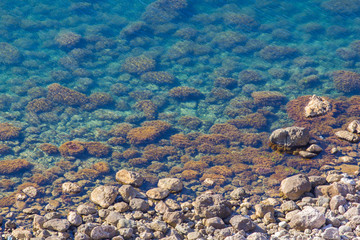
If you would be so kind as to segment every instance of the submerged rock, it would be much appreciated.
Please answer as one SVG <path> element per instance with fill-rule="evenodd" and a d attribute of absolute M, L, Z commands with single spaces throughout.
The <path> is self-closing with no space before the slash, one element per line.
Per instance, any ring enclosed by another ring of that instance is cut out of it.
<path fill-rule="evenodd" d="M 359 142 L 360 140 L 359 136 L 353 133 L 347 131 L 341 130 L 342 131 L 338 131 L 334 134 L 339 138 L 350 142 Z"/>
<path fill-rule="evenodd" d="M 308 117 L 314 117 L 324 115 L 331 110 L 331 106 L 329 102 L 325 99 L 321 97 L 314 95 L 310 97 L 310 101 L 309 102 L 305 108 L 305 116 Z"/>
<path fill-rule="evenodd" d="M 286 128 L 278 129 L 272 132 L 269 139 L 272 143 L 279 145 L 281 145 L 287 147 L 296 147 L 305 146 L 309 143 L 310 137 L 309 130 L 305 128 L 299 127 L 288 127 Z"/>
<path fill-rule="evenodd" d="M 355 120 L 353 121 L 348 125 L 347 130 L 352 133 L 360 133 L 360 122 L 359 120 Z"/>

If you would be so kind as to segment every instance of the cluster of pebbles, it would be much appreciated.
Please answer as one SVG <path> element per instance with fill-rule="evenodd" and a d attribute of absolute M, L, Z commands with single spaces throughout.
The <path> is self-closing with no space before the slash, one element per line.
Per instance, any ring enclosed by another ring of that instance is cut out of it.
<path fill-rule="evenodd" d="M 23 209 L 23 213 L 27 216 L 23 221 L 28 221 L 30 225 L 17 226 L 15 214 L 9 213 L 5 218 L 1 219 L 3 227 L 3 238 L 8 239 L 75 239 L 79 240 L 94 239 L 164 239 L 168 240 L 187 239 L 191 240 L 202 239 L 230 240 L 301 239 L 360 239 L 360 179 L 335 171 L 331 171 L 325 176 L 307 176 L 300 174 L 286 178 L 281 183 L 280 188 L 281 198 L 269 198 L 256 202 L 241 188 L 237 188 L 224 195 L 208 190 L 191 201 L 185 202 L 174 200 L 174 196 L 179 198 L 184 190 L 182 181 L 176 178 L 168 178 L 160 179 L 157 187 L 144 192 L 137 188 L 143 184 L 143 179 L 140 174 L 123 169 L 117 172 L 116 179 L 121 185 L 102 185 L 93 189 L 87 202 L 68 210 L 65 216 L 56 207 L 50 204 L 44 208 L 35 206 Z M 78 192 L 80 187 L 73 183 L 63 183 L 63 194 L 70 194 Z"/>

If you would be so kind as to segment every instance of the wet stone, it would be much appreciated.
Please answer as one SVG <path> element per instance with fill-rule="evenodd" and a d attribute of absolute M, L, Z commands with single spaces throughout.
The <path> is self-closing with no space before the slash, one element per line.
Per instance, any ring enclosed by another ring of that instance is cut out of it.
<path fill-rule="evenodd" d="M 334 134 L 339 138 L 345 140 L 349 142 L 351 142 L 355 143 L 360 141 L 360 140 L 359 136 L 353 133 L 346 131 L 345 131 L 341 130 L 343 131 L 338 131 Z"/>
<path fill-rule="evenodd" d="M 133 187 L 130 185 L 124 185 L 119 188 L 119 192 L 125 202 L 130 202 L 130 200 L 134 198 L 138 195 L 138 191 Z"/>
<path fill-rule="evenodd" d="M 35 198 L 37 194 L 37 189 L 34 187 L 30 186 L 25 188 L 22 190 L 27 196 L 28 196 L 32 198 Z"/>
<path fill-rule="evenodd" d="M 244 189 L 242 188 L 238 188 L 234 189 L 230 194 L 230 197 L 235 200 L 240 200 L 242 199 L 247 195 Z"/>
<path fill-rule="evenodd" d="M 349 124 L 347 128 L 348 131 L 352 133 L 360 133 L 360 121 L 358 120 L 354 120 L 350 123 Z"/>
<path fill-rule="evenodd" d="M 81 192 L 81 188 L 78 184 L 70 182 L 66 182 L 62 184 L 62 191 L 63 193 L 74 194 Z"/>
<path fill-rule="evenodd" d="M 299 155 L 304 158 L 313 158 L 317 156 L 317 154 L 312 152 L 306 151 L 299 151 Z"/>
<path fill-rule="evenodd" d="M 143 177 L 138 173 L 131 171 L 125 170 L 127 169 L 122 169 L 116 173 L 116 180 L 123 184 L 132 185 L 136 187 L 140 187 L 142 185 L 143 181 Z"/>
<path fill-rule="evenodd" d="M 183 184 L 181 180 L 176 178 L 163 178 L 165 179 L 160 179 L 158 183 L 158 187 L 161 188 L 169 190 L 171 192 L 180 192 L 183 188 Z"/>
<path fill-rule="evenodd" d="M 319 153 L 323 150 L 319 145 L 315 144 L 311 144 L 306 150 L 307 152 L 318 153 Z"/>
<path fill-rule="evenodd" d="M 290 127 L 286 128 L 278 129 L 272 132 L 269 139 L 272 143 L 283 146 L 288 147 L 298 147 L 305 146 L 309 143 L 310 139 L 310 137 L 309 130 L 305 128 L 299 127 Z"/>

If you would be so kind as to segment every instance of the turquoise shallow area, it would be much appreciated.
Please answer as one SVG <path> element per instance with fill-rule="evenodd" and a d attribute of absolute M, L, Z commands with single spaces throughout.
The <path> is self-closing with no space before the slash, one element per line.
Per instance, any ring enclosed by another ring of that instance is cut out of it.
<path fill-rule="evenodd" d="M 225 162 L 208 161 L 206 167 L 189 167 L 196 172 L 192 178 L 182 172 L 186 161 L 199 161 L 205 156 L 214 157 L 247 148 L 261 149 L 257 157 L 265 153 L 273 154 L 264 141 L 272 130 L 294 124 L 286 113 L 286 103 L 303 95 L 317 95 L 332 98 L 357 95 L 360 88 L 344 89 L 334 86 L 332 74 L 337 70 L 359 72 L 360 46 L 360 6 L 359 0 L 299 1 L 267 0 L 249 1 L 197 0 L 71 1 L 62 0 L 42 1 L 18 1 L 2 0 L 0 4 L 0 122 L 9 123 L 20 128 L 20 137 L 2 142 L 13 150 L 2 154 L 2 159 L 25 158 L 34 165 L 31 171 L 23 171 L 10 176 L 0 175 L 1 179 L 12 179 L 17 185 L 8 189 L 13 190 L 22 182 L 34 181 L 33 174 L 45 171 L 54 166 L 63 158 L 59 155 L 47 155 L 38 148 L 43 143 L 49 143 L 59 146 L 67 141 L 78 140 L 83 142 L 96 141 L 111 145 L 111 154 L 103 158 L 88 156 L 69 160 L 74 164 L 73 173 L 92 166 L 96 162 L 103 161 L 109 163 L 113 172 L 122 167 L 131 168 L 148 173 L 150 179 L 169 174 L 199 183 L 207 168 L 229 164 Z M 179 133 L 185 134 L 195 145 L 198 135 L 212 133 L 227 134 L 225 126 L 215 131 L 214 124 L 229 123 L 236 128 L 236 137 L 227 139 L 223 149 L 206 146 L 190 148 L 176 146 L 176 153 L 167 153 L 158 158 L 144 154 L 150 147 L 172 146 L 170 136 Z M 172 130 L 143 145 L 132 144 L 124 133 L 124 144 L 112 144 L 108 139 L 121 136 L 112 134 L 110 130 L 120 123 L 130 123 L 134 129 L 147 121 L 162 120 L 172 124 Z M 49 97 L 48 88 L 50 84 L 57 84 L 82 94 L 82 99 L 100 92 L 110 99 L 96 98 L 99 103 L 91 105 L 70 104 L 63 99 L 57 101 Z M 245 168 L 235 172 L 214 168 L 209 172 L 225 178 L 223 182 L 235 185 L 246 185 L 249 181 L 242 181 L 253 171 Z M 269 175 L 274 172 L 264 165 L 256 169 L 258 175 Z M 166 72 L 171 79 L 147 76 L 149 72 Z M 257 99 L 253 92 L 274 94 L 269 98 Z M 129 164 L 128 160 L 144 157 L 145 164 Z M 283 164 L 283 157 L 267 156 L 275 164 Z M 292 165 L 287 168 L 290 174 L 303 170 Z M 242 172 L 247 172 L 236 182 L 228 179 Z M 45 99 L 45 103 L 54 104 L 48 109 L 44 109 L 44 102 L 33 104 L 39 99 Z M 123 152 L 129 150 L 138 151 L 129 157 L 124 157 Z M 242 161 L 246 165 L 255 166 L 258 161 Z M 80 180 L 67 175 L 66 180 Z M 176 87 L 191 87 L 187 90 Z"/>

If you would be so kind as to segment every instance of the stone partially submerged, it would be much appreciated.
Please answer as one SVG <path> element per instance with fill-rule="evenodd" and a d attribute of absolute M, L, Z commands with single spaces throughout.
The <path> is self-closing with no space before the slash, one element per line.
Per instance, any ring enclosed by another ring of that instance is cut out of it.
<path fill-rule="evenodd" d="M 305 116 L 308 117 L 315 117 L 324 115 L 331 110 L 331 106 L 329 102 L 330 101 L 328 101 L 322 97 L 321 97 L 314 95 L 310 97 L 310 101 L 309 102 L 305 108 Z"/>
<path fill-rule="evenodd" d="M 309 143 L 310 137 L 309 130 L 305 128 L 299 127 L 288 127 L 286 128 L 278 129 L 272 132 L 269 139 L 271 143 L 287 147 L 298 147 L 305 146 Z"/>

